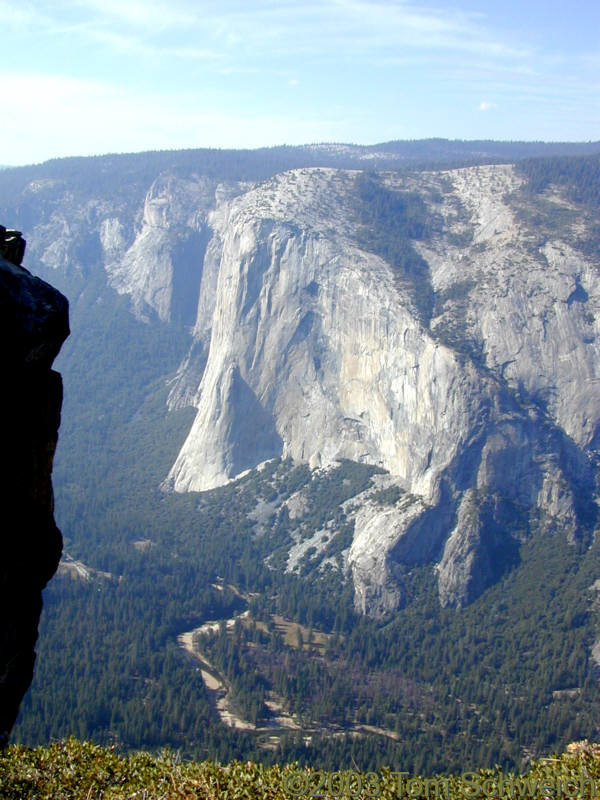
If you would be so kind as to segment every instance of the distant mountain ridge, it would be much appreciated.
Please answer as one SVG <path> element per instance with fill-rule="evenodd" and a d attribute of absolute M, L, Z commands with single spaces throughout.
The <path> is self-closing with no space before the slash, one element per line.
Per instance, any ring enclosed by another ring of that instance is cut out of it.
<path fill-rule="evenodd" d="M 303 149 L 326 153 L 332 157 L 344 157 L 353 156 L 364 159 L 376 159 L 394 156 L 399 160 L 409 161 L 464 158 L 469 159 L 508 159 L 512 160 L 530 157 L 544 157 L 560 155 L 584 155 L 597 153 L 600 148 L 600 142 L 575 143 L 563 142 L 498 141 L 494 140 L 452 140 L 441 138 L 431 138 L 419 140 L 394 140 L 371 145 L 356 145 L 327 143 L 303 146 Z"/>
<path fill-rule="evenodd" d="M 546 157 L 564 155 L 587 155 L 600 152 L 600 142 L 547 142 L 479 140 L 452 140 L 440 138 L 418 140 L 396 140 L 370 145 L 358 145 L 347 143 L 317 143 L 293 146 L 285 145 L 242 150 L 206 148 L 55 158 L 36 165 L 6 166 L 18 183 L 20 175 L 55 176 L 71 177 L 85 174 L 89 168 L 99 182 L 107 175 L 126 166 L 142 173 L 145 166 L 151 166 L 155 174 L 162 169 L 189 168 L 194 165 L 205 174 L 227 178 L 238 172 L 238 179 L 252 175 L 256 181 L 288 169 L 315 166 L 365 169 L 365 162 L 378 169 L 396 169 L 405 165 L 422 167 L 426 165 L 457 166 L 475 163 L 507 162 L 532 157 Z"/>

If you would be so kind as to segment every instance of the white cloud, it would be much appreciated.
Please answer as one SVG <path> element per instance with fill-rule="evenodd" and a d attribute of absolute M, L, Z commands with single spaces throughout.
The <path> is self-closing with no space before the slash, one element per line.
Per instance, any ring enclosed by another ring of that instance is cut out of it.
<path fill-rule="evenodd" d="M 44 12 L 35 8 L 30 2 L 13 3 L 6 0 L 0 0 L 0 15 L 4 31 L 11 30 L 30 32 L 51 25 L 51 21 Z"/>
<path fill-rule="evenodd" d="M 283 3 L 275 9 L 270 3 L 255 3 L 244 13 L 229 14 L 226 8 L 223 14 L 207 18 L 213 29 L 231 32 L 235 30 L 243 42 L 256 44 L 270 40 L 277 47 L 288 52 L 326 52 L 328 45 L 336 56 L 341 49 L 354 55 L 368 53 L 375 54 L 401 46 L 411 49 L 423 48 L 429 51 L 448 50 L 477 53 L 500 58 L 524 58 L 532 53 L 529 48 L 502 41 L 488 32 L 481 24 L 481 15 L 467 14 L 454 10 L 426 9 L 413 4 L 367 0 L 326 0 L 317 4 L 309 2 L 287 4 Z"/>
<path fill-rule="evenodd" d="M 497 108 L 497 104 L 493 102 L 485 101 L 481 101 L 478 107 L 478 110 L 481 111 L 485 112 L 492 109 Z"/>
<path fill-rule="evenodd" d="M 108 46 L 115 51 L 128 55 L 154 58 L 165 57 L 173 57 L 184 60 L 205 61 L 217 61 L 221 58 L 217 52 L 197 47 L 163 45 L 142 39 L 134 35 L 128 35 L 111 31 L 91 29 L 86 32 L 88 36 L 97 41 Z"/>
<path fill-rule="evenodd" d="M 241 58 L 290 57 L 309 54 L 324 58 L 338 59 L 342 56 L 377 58 L 398 53 L 398 49 L 472 53 L 499 59 L 522 59 L 532 54 L 528 48 L 501 40 L 483 27 L 480 14 L 466 14 L 454 9 L 424 8 L 414 4 L 381 0 L 280 0 L 276 3 L 266 0 L 242 3 L 237 0 L 208 0 L 198 7 L 190 2 L 166 6 L 160 1 L 145 4 L 137 0 L 73 0 L 78 6 L 94 12 L 102 24 L 118 21 L 140 31 L 179 29 L 183 36 L 190 35 L 210 42 L 210 47 L 235 60 Z"/>
<path fill-rule="evenodd" d="M 175 27 L 184 27 L 196 24 L 197 15 L 179 8 L 175 4 L 171 5 L 155 0 L 148 2 L 143 2 L 136 0 L 75 0 L 77 6 L 90 10 L 98 14 L 103 18 L 110 18 L 126 24 L 144 29 L 163 29 Z"/>
<path fill-rule="evenodd" d="M 513 63 L 528 59 L 532 51 L 518 43 L 503 40 L 486 29 L 479 14 L 461 12 L 453 8 L 427 8 L 413 3 L 382 0 L 254 0 L 243 3 L 239 0 L 205 0 L 200 5 L 188 0 L 177 0 L 168 4 L 164 0 L 63 0 L 49 5 L 36 0 L 26 0 L 17 7 L 12 0 L 0 0 L 0 9 L 5 20 L 12 20 L 23 28 L 72 31 L 112 47 L 117 52 L 196 60 L 208 57 L 221 60 L 220 69 L 229 67 L 234 71 L 283 59 L 287 62 L 300 57 L 340 63 L 346 59 L 379 63 L 386 58 L 417 53 L 439 56 L 450 53 L 485 56 L 498 63 Z"/>

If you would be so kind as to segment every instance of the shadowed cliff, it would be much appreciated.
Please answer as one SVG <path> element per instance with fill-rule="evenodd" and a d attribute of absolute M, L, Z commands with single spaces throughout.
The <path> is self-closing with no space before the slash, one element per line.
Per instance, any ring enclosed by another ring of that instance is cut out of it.
<path fill-rule="evenodd" d="M 68 334 L 68 303 L 65 297 L 47 283 L 0 256 L 0 345 L 3 384 L 0 400 L 2 447 L 0 459 L 0 498 L 2 506 L 2 523 L 0 527 L 0 746 L 5 746 L 17 715 L 20 703 L 31 682 L 35 657 L 35 646 L 42 603 L 41 591 L 57 569 L 62 549 L 62 537 L 54 521 L 51 472 L 59 425 L 62 400 L 62 382 L 60 374 L 50 368 Z"/>

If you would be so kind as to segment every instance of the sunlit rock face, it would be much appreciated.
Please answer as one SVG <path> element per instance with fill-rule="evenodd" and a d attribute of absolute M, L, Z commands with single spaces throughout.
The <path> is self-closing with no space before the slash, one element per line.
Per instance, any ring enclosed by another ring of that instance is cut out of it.
<path fill-rule="evenodd" d="M 42 606 L 41 591 L 57 569 L 62 547 L 61 535 L 54 521 L 51 476 L 62 402 L 62 377 L 51 369 L 51 365 L 69 331 L 67 301 L 59 292 L 27 271 L 0 258 L 0 340 L 2 349 L 3 390 L 0 399 L 0 422 L 2 433 L 1 479 L 2 519 L 0 544 L 0 748 L 5 745 L 17 715 L 20 703 L 32 680 L 39 618 Z"/>
<path fill-rule="evenodd" d="M 390 268 L 382 260 L 359 249 L 352 241 L 351 218 L 341 216 L 353 177 L 331 171 L 305 171 L 280 176 L 271 183 L 246 194 L 235 203 L 224 232 L 207 365 L 197 394 L 198 417 L 169 477 L 175 491 L 204 490 L 218 486 L 266 458 L 280 455 L 323 464 L 342 458 L 381 464 L 425 497 L 432 493 L 437 474 L 455 457 L 463 432 L 475 425 L 482 392 L 489 395 L 472 365 L 461 365 L 452 350 L 430 337 L 398 295 Z M 323 205 L 337 201 L 339 221 L 334 230 L 322 211 Z"/>
<path fill-rule="evenodd" d="M 428 263 L 436 302 L 432 320 L 425 327 L 387 262 L 358 247 L 352 201 L 354 174 L 331 170 L 300 170 L 281 175 L 241 195 L 220 212 L 209 247 L 214 307 L 205 301 L 197 315 L 196 338 L 203 341 L 201 379 L 188 394 L 199 413 L 164 486 L 180 491 L 203 491 L 220 485 L 269 458 L 282 455 L 320 467 L 344 458 L 376 464 L 388 470 L 407 493 L 400 504 L 385 511 L 368 502 L 355 519 L 355 538 L 347 560 L 355 584 L 357 609 L 379 616 L 402 605 L 402 565 L 436 562 L 441 604 L 466 605 L 513 561 L 518 543 L 535 524 L 544 529 L 560 528 L 572 538 L 589 529 L 593 519 L 593 472 L 584 449 L 594 446 L 600 408 L 600 371 L 596 316 L 600 290 L 595 266 L 574 249 L 568 238 L 550 239 L 528 226 L 518 178 L 511 166 L 487 166 L 401 179 L 387 176 L 392 190 L 420 192 L 443 222 L 435 236 L 415 245 Z M 193 349 L 178 378 L 183 385 L 194 366 Z"/>

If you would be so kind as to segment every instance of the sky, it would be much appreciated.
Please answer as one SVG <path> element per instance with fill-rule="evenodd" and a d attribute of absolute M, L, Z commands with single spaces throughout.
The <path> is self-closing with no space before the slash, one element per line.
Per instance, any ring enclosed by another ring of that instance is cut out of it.
<path fill-rule="evenodd" d="M 570 141 L 600 140 L 600 3 L 596 0 L 521 0 L 412 2 L 400 0 L 133 0 L 59 0 L 52 2 L 0 0 L 1 44 L 0 165 L 25 164 L 63 156 L 203 147 L 238 148 L 329 142 L 368 144 L 392 140 L 429 138 Z"/>

